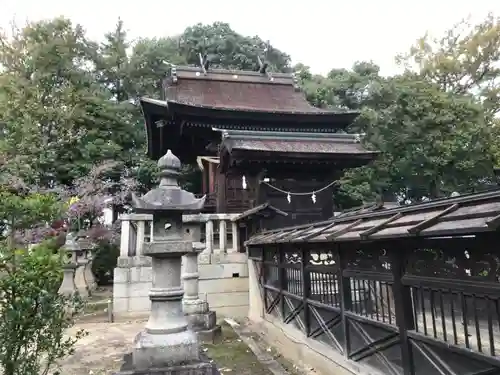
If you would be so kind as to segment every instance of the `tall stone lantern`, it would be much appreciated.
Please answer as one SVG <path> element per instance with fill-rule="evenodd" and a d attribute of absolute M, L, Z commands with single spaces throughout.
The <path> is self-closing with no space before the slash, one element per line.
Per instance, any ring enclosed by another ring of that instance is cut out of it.
<path fill-rule="evenodd" d="M 161 374 L 218 374 L 214 364 L 202 359 L 197 336 L 188 326 L 188 322 L 182 309 L 183 290 L 181 286 L 181 260 L 184 255 L 193 252 L 192 242 L 185 239 L 182 217 L 183 213 L 198 213 L 203 208 L 205 197 L 198 199 L 191 193 L 181 189 L 177 181 L 181 166 L 180 160 L 169 150 L 158 162 L 161 180 L 158 187 L 150 191 L 141 198 L 132 196 L 133 209 L 138 213 L 153 214 L 153 234 L 151 242 L 144 243 L 143 254 L 152 258 L 152 287 L 150 291 L 151 309 L 149 318 L 144 330 L 136 336 L 130 362 L 121 368 L 128 374 L 148 374 L 150 370 L 160 371 Z"/>

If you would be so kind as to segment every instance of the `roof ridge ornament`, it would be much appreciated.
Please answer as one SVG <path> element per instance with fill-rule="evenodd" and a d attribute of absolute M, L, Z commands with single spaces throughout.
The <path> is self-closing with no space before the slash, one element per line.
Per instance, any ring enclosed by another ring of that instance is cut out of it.
<path fill-rule="evenodd" d="M 171 71 L 172 83 L 175 84 L 178 82 L 177 71 L 176 66 L 174 65 L 171 66 Z"/>
<path fill-rule="evenodd" d="M 300 92 L 301 91 L 301 87 L 300 87 L 298 78 L 296 73 L 294 71 L 292 74 L 292 77 L 294 89 L 296 92 Z"/>
<path fill-rule="evenodd" d="M 271 74 L 268 70 L 269 64 L 266 57 L 263 62 L 260 56 L 258 54 L 257 58 L 259 66 L 258 72 L 262 74 L 266 74 L 271 82 L 275 80 L 274 79 Z M 268 40 L 264 49 L 264 52 L 267 58 L 267 54 L 269 50 L 269 46 L 270 44 Z"/>
<path fill-rule="evenodd" d="M 207 54 L 205 53 L 203 56 L 200 52 L 199 55 L 199 59 L 201 67 L 203 71 L 204 75 L 207 75 L 209 67 L 210 67 L 210 61 Z"/>

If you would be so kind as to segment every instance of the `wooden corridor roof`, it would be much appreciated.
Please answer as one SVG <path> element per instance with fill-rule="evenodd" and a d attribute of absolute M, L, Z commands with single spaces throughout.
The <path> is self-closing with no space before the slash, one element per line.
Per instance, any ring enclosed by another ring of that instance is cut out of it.
<path fill-rule="evenodd" d="M 473 234 L 481 232 L 496 231 L 500 225 L 500 189 L 492 191 L 436 200 L 429 202 L 378 210 L 370 212 L 346 214 L 335 217 L 330 220 L 311 224 L 268 231 L 255 235 L 246 242 L 248 246 L 279 243 L 319 242 L 360 241 L 410 237 L 429 237 Z"/>

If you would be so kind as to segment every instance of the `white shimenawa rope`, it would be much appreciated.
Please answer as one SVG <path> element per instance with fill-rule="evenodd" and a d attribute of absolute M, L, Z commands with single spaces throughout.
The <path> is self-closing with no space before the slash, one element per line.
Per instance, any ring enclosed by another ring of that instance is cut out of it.
<path fill-rule="evenodd" d="M 287 199 L 290 204 L 291 200 L 291 196 L 306 196 L 310 195 L 312 199 L 313 203 L 316 203 L 316 193 L 319 193 L 338 183 L 338 180 L 335 180 L 321 188 L 310 192 L 292 192 L 284 190 L 272 185 L 266 181 L 262 181 L 260 182 L 265 184 L 269 187 L 277 191 L 287 195 Z"/>

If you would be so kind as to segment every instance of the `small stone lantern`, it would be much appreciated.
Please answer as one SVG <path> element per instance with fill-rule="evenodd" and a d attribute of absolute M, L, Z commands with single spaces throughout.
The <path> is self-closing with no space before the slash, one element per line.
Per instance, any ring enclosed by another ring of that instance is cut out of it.
<path fill-rule="evenodd" d="M 210 311 L 208 302 L 199 297 L 199 272 L 198 255 L 205 250 L 206 246 L 201 240 L 201 228 L 200 221 L 190 221 L 184 224 L 186 229 L 185 232 L 186 239 L 192 241 L 194 251 L 186 254 L 183 259 L 184 267 L 182 276 L 185 294 L 183 300 L 183 310 L 187 317 L 191 328 L 196 332 L 201 339 L 214 342 L 215 338 L 222 332 L 220 326 L 216 325 L 216 312 Z"/>
<path fill-rule="evenodd" d="M 181 260 L 183 255 L 193 252 L 192 242 L 185 239 L 182 217 L 184 213 L 199 213 L 204 205 L 205 197 L 198 199 L 191 193 L 181 189 L 177 182 L 181 166 L 180 160 L 169 150 L 158 162 L 161 180 L 158 188 L 151 190 L 141 198 L 132 195 L 132 204 L 137 213 L 153 214 L 153 242 L 145 243 L 143 249 L 144 255 L 152 258 L 152 287 L 150 291 L 151 309 L 149 318 L 144 330 L 136 336 L 130 364 L 125 360 L 122 372 L 142 374 L 152 369 L 163 374 L 217 374 L 214 364 L 202 359 L 197 336 L 188 326 L 188 322 L 182 311 L 183 290 L 181 286 Z"/>
<path fill-rule="evenodd" d="M 89 294 L 92 294 L 96 287 L 96 283 L 95 278 L 92 272 L 92 259 L 93 261 L 92 251 L 94 248 L 94 244 L 87 238 L 82 237 L 77 240 L 79 246 L 83 253 L 83 257 L 79 259 L 79 261 L 83 268 L 82 271 L 82 277 L 83 279 Z"/>
<path fill-rule="evenodd" d="M 77 259 L 77 253 L 80 249 L 80 248 L 76 240 L 76 235 L 70 232 L 66 235 L 66 239 L 65 243 L 62 248 L 67 254 L 68 260 L 63 266 L 63 279 L 61 285 L 59 289 L 59 293 L 66 296 L 72 296 L 77 293 L 77 289 L 75 283 L 75 272 L 78 266 Z"/>

